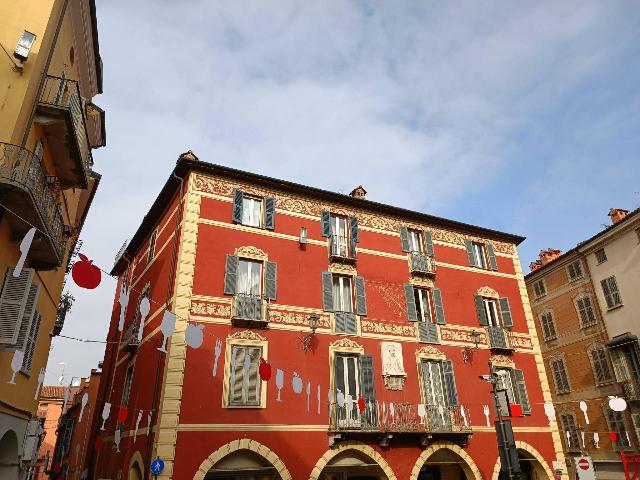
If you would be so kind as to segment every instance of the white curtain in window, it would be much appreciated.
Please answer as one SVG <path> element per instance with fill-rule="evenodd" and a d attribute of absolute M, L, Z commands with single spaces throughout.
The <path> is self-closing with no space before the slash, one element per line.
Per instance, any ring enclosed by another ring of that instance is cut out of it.
<path fill-rule="evenodd" d="M 249 294 L 258 296 L 260 295 L 261 277 L 261 263 L 252 261 L 240 260 L 238 264 L 237 292 L 241 294 Z"/>

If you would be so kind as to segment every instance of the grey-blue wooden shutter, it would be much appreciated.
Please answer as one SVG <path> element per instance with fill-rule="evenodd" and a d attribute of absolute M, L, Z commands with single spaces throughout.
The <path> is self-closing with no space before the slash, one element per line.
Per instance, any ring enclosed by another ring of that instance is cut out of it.
<path fill-rule="evenodd" d="M 41 315 L 36 312 L 33 318 L 27 340 L 25 345 L 23 362 L 21 370 L 26 373 L 30 373 L 31 371 L 33 357 L 35 350 L 41 322 Z"/>
<path fill-rule="evenodd" d="M 349 258 L 355 259 L 357 254 L 357 246 L 356 241 L 352 238 L 350 239 L 349 240 L 350 244 L 349 253 Z"/>
<path fill-rule="evenodd" d="M 21 326 L 32 279 L 34 273 L 34 269 L 23 268 L 19 277 L 13 277 L 13 267 L 6 270 L 2 291 L 0 294 L 0 344 L 14 344 L 17 340 L 18 335 Z"/>
<path fill-rule="evenodd" d="M 524 377 L 522 370 L 514 369 L 513 373 L 517 389 L 519 400 L 523 410 L 523 413 L 527 414 L 531 414 L 531 408 L 525 382 Z"/>
<path fill-rule="evenodd" d="M 453 367 L 453 363 L 450 359 L 442 362 L 442 370 L 443 378 L 446 389 L 448 405 L 453 406 L 458 405 L 458 400 L 457 391 L 454 372 Z"/>
<path fill-rule="evenodd" d="M 331 235 L 331 215 L 329 211 L 325 210 L 324 209 L 321 213 L 321 220 L 322 236 L 325 237 L 330 237 Z"/>
<path fill-rule="evenodd" d="M 359 355 L 360 393 L 364 400 L 367 402 L 376 400 L 375 384 L 375 380 L 373 362 L 373 355 Z"/>
<path fill-rule="evenodd" d="M 405 300 L 407 313 L 407 319 L 412 322 L 418 321 L 417 311 L 415 303 L 414 290 L 413 285 L 409 284 L 405 284 L 404 287 Z"/>
<path fill-rule="evenodd" d="M 235 295 L 237 286 L 237 277 L 238 261 L 238 257 L 233 255 L 226 255 L 226 263 L 224 283 L 224 294 Z"/>
<path fill-rule="evenodd" d="M 512 316 L 510 308 L 509 301 L 507 297 L 499 297 L 499 303 L 501 312 L 502 324 L 505 327 L 510 327 L 513 325 Z"/>
<path fill-rule="evenodd" d="M 333 294 L 333 276 L 331 272 L 322 272 L 322 284 L 323 306 L 324 311 L 334 311 Z"/>
<path fill-rule="evenodd" d="M 475 258 L 473 247 L 473 242 L 469 239 L 465 240 L 465 244 L 467 252 L 469 265 L 472 266 L 477 267 L 478 265 Z"/>
<path fill-rule="evenodd" d="M 488 325 L 488 321 L 486 313 L 484 306 L 483 297 L 480 295 L 475 295 L 475 304 L 478 320 L 481 325 Z"/>
<path fill-rule="evenodd" d="M 340 333 L 352 335 L 357 335 L 357 326 L 356 317 L 354 313 L 350 312 L 335 312 L 334 316 L 335 318 L 335 332 Z"/>
<path fill-rule="evenodd" d="M 436 322 L 442 325 L 446 323 L 442 299 L 441 290 L 437 288 L 432 289 L 432 294 L 434 302 L 434 306 L 436 317 Z"/>
<path fill-rule="evenodd" d="M 434 257 L 434 251 L 433 240 L 432 235 L 430 231 L 423 231 L 425 246 L 425 253 L 429 256 Z"/>
<path fill-rule="evenodd" d="M 400 233 L 401 247 L 403 252 L 410 252 L 411 250 L 409 239 L 409 234 L 408 229 L 404 226 L 400 226 Z"/>
<path fill-rule="evenodd" d="M 335 355 L 334 360 L 334 374 L 333 397 L 332 401 L 335 401 L 336 396 L 339 389 L 343 393 L 345 393 L 344 374 L 345 363 L 343 355 Z"/>
<path fill-rule="evenodd" d="M 354 243 L 359 243 L 359 235 L 358 222 L 357 217 L 353 216 L 349 216 L 350 237 Z"/>
<path fill-rule="evenodd" d="M 492 270 L 498 270 L 497 265 L 496 258 L 493 245 L 489 243 L 486 244 L 486 249 L 489 261 L 491 271 Z"/>
<path fill-rule="evenodd" d="M 264 228 L 267 229 L 273 230 L 275 226 L 275 199 L 271 197 L 267 197 L 264 199 L 265 205 L 265 217 Z"/>
<path fill-rule="evenodd" d="M 437 325 L 431 323 L 423 322 L 417 322 L 419 338 L 420 342 L 438 344 L 439 342 L 438 333 L 438 329 Z"/>
<path fill-rule="evenodd" d="M 234 222 L 238 223 L 242 223 L 243 199 L 243 194 L 242 190 L 238 189 L 234 189 L 233 194 L 233 205 L 232 218 Z"/>
<path fill-rule="evenodd" d="M 277 265 L 275 262 L 271 262 L 267 261 L 265 264 L 265 298 L 269 300 L 276 300 L 277 286 Z"/>
<path fill-rule="evenodd" d="M 356 312 L 358 315 L 367 316 L 367 306 L 366 297 L 365 282 L 363 276 L 356 276 L 355 279 L 356 301 Z"/>

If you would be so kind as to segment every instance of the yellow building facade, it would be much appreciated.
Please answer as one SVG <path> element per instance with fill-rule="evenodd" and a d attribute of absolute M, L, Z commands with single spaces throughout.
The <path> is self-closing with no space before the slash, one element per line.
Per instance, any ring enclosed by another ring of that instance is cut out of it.
<path fill-rule="evenodd" d="M 44 376 L 52 337 L 60 332 L 62 315 L 58 314 L 66 270 L 101 176 L 94 171 L 92 149 L 105 145 L 104 112 L 92 102 L 93 97 L 102 92 L 102 63 L 99 53 L 95 0 L 25 0 L 18 2 L 0 1 L 0 106 L 0 280 L 2 287 L 0 296 L 0 479 L 33 479 L 40 430 L 36 415 L 39 391 Z M 19 272 L 15 271 L 22 258 L 25 266 Z"/>

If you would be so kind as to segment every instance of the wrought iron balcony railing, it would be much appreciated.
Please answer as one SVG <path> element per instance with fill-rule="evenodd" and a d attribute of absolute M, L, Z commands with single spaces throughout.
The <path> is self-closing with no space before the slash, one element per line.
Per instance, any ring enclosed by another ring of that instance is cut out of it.
<path fill-rule="evenodd" d="M 356 258 L 356 243 L 351 239 L 346 236 L 334 235 L 329 236 L 329 241 L 330 257 L 337 259 L 354 261 Z"/>
<path fill-rule="evenodd" d="M 621 382 L 624 392 L 625 398 L 630 401 L 636 401 L 640 400 L 640 386 L 633 380 L 629 379 Z"/>
<path fill-rule="evenodd" d="M 510 332 L 504 328 L 499 326 L 487 326 L 486 328 L 489 345 L 489 349 L 504 350 L 513 350 L 510 339 Z"/>
<path fill-rule="evenodd" d="M 138 333 L 139 322 L 132 322 L 129 326 L 125 331 L 123 335 L 123 350 L 130 352 L 135 352 L 139 346 Z"/>
<path fill-rule="evenodd" d="M 411 272 L 419 274 L 428 275 L 435 274 L 435 263 L 434 258 L 424 253 L 416 252 L 410 252 L 410 258 Z"/>
<path fill-rule="evenodd" d="M 47 136 L 47 141 L 52 154 L 58 177 L 60 178 L 63 188 L 76 187 L 85 189 L 88 185 L 88 181 L 93 161 L 89 144 L 84 108 L 77 81 L 55 76 L 47 75 L 42 93 L 38 101 L 38 115 L 43 119 L 40 123 Z"/>
<path fill-rule="evenodd" d="M 37 233 L 29 251 L 30 265 L 35 268 L 44 269 L 56 268 L 61 265 L 66 244 L 64 237 L 64 227 L 63 220 L 51 187 L 40 160 L 34 153 L 22 147 L 0 141 L 0 197 L 4 205 L 45 234 Z M 21 238 L 31 227 L 21 219 L 9 216 L 15 238 Z"/>
<path fill-rule="evenodd" d="M 267 322 L 267 317 L 266 312 L 264 312 L 264 303 L 262 297 L 257 295 L 239 293 L 235 295 L 232 304 L 232 319 L 257 322 Z"/>
<path fill-rule="evenodd" d="M 470 433 L 472 429 L 468 407 L 464 406 L 426 405 L 420 406 L 409 403 L 397 403 L 392 405 L 385 402 L 369 401 L 365 402 L 365 409 L 361 413 L 356 402 L 352 401 L 350 405 L 347 401 L 342 407 L 335 403 L 330 406 L 330 422 L 329 429 L 334 432 L 411 433 Z"/>

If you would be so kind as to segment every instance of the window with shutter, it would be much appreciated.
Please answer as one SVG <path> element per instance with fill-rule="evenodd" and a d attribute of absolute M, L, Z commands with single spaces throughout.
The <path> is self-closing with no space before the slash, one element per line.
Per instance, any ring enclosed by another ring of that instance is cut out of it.
<path fill-rule="evenodd" d="M 432 305 L 430 291 L 427 289 L 414 287 L 416 288 L 412 288 L 415 307 L 418 322 L 432 323 Z"/>
<path fill-rule="evenodd" d="M 336 422 L 339 427 L 349 427 L 360 428 L 360 417 L 357 405 L 357 400 L 361 390 L 361 381 L 359 356 L 350 354 L 337 353 L 334 358 L 334 384 L 333 389 L 336 395 L 340 392 L 344 393 L 345 399 L 351 399 L 351 402 L 346 402 L 344 406 L 340 407 L 336 404 L 333 405 L 333 412 L 336 418 Z M 350 403 L 352 408 L 348 409 Z"/>
<path fill-rule="evenodd" d="M 367 306 L 366 297 L 365 282 L 363 277 L 357 276 L 355 279 L 356 306 L 356 315 L 367 316 Z"/>
<path fill-rule="evenodd" d="M 345 259 L 355 260 L 356 256 L 356 245 L 359 241 L 359 237 L 358 222 L 356 217 L 346 217 L 330 214 L 328 219 L 329 241 L 330 256 Z M 323 235 L 325 232 L 325 219 L 323 215 Z"/>
<path fill-rule="evenodd" d="M 577 297 L 574 302 L 580 321 L 582 328 L 590 327 L 596 324 L 597 322 L 594 309 L 592 304 L 590 295 L 585 293 Z"/>
<path fill-rule="evenodd" d="M 556 358 L 549 361 L 554 379 L 555 384 L 556 388 L 556 394 L 565 394 L 570 392 L 570 386 L 565 364 L 563 359 L 559 358 Z"/>
<path fill-rule="evenodd" d="M 604 294 L 608 309 L 612 309 L 622 305 L 621 297 L 618 289 L 616 280 L 614 275 L 601 281 L 602 290 Z"/>
<path fill-rule="evenodd" d="M 37 311 L 33 317 L 25 346 L 23 362 L 21 370 L 24 373 L 28 375 L 31 373 L 34 354 L 36 349 L 38 336 L 42 318 L 40 314 Z"/>
<path fill-rule="evenodd" d="M 501 318 L 501 322 L 503 327 L 511 327 L 513 324 L 512 316 L 510 308 L 509 301 L 507 297 L 500 297 L 499 300 Z"/>
<path fill-rule="evenodd" d="M 134 365 L 130 365 L 127 369 L 123 389 L 122 402 L 121 404 L 125 406 L 128 405 L 133 377 Z"/>
<path fill-rule="evenodd" d="M 276 301 L 277 287 L 277 264 L 273 262 L 265 261 L 265 298 L 272 301 Z"/>
<path fill-rule="evenodd" d="M 575 416 L 570 413 L 560 413 L 560 420 L 565 434 L 564 436 L 568 451 L 580 451 L 580 436 L 576 424 Z M 566 433 L 570 433 L 567 437 Z"/>
<path fill-rule="evenodd" d="M 242 202 L 242 212 L 241 223 L 247 226 L 262 227 L 263 219 L 263 214 L 262 209 L 263 203 L 261 199 L 244 195 Z"/>
<path fill-rule="evenodd" d="M 275 226 L 275 199 L 271 197 L 266 197 L 264 200 L 264 228 L 267 229 L 274 230 Z"/>
<path fill-rule="evenodd" d="M 22 316 L 22 321 L 18 330 L 16 340 L 14 343 L 8 343 L 3 346 L 1 350 L 17 350 L 26 351 L 26 346 L 29 334 L 36 315 L 36 306 L 40 290 L 40 284 L 32 283 L 29 287 L 29 292 L 26 299 L 25 306 Z"/>
<path fill-rule="evenodd" d="M 155 252 L 155 248 L 157 237 L 157 230 L 154 230 L 151 236 L 149 246 L 148 254 L 147 259 L 147 263 L 149 263 L 153 260 Z"/>
<path fill-rule="evenodd" d="M 258 371 L 260 360 L 262 356 L 262 347 L 256 346 L 235 345 L 231 344 L 231 360 L 229 374 L 229 386 L 228 390 L 229 398 L 228 405 L 234 407 L 241 407 L 260 406 L 261 400 L 261 382 Z"/>
<path fill-rule="evenodd" d="M 544 283 L 544 280 L 540 280 L 536 281 L 533 285 L 535 297 L 538 298 L 542 297 L 542 296 L 546 295 L 546 287 Z"/>
<path fill-rule="evenodd" d="M 589 355 L 594 375 L 596 385 L 601 385 L 608 384 L 613 382 L 613 376 L 608 362 L 606 348 L 601 345 L 592 347 L 589 351 Z"/>
<path fill-rule="evenodd" d="M 597 262 L 598 265 L 603 263 L 607 261 L 607 258 L 606 253 L 604 249 L 600 249 L 595 252 L 595 255 Z"/>
<path fill-rule="evenodd" d="M 29 325 L 22 329 L 22 324 L 25 317 L 25 312 L 31 287 L 34 270 L 27 268 L 23 268 L 19 277 L 13 277 L 13 269 L 9 268 L 5 273 L 4 281 L 2 290 L 0 294 L 0 345 L 8 345 L 10 349 L 18 340 L 18 336 L 21 331 L 26 331 Z"/>
<path fill-rule="evenodd" d="M 608 402 L 605 402 L 604 407 L 605 416 L 609 429 L 609 431 L 617 433 L 617 439 L 614 443 L 614 447 L 617 449 L 629 449 L 631 446 L 630 438 L 624 417 L 623 412 L 614 411 L 609 408 Z"/>
<path fill-rule="evenodd" d="M 512 376 L 512 380 L 515 385 L 515 389 L 517 394 L 518 403 L 522 406 L 523 414 L 531 414 L 531 407 L 529 399 L 525 381 L 523 372 L 519 369 L 513 369 L 511 372 Z"/>
<path fill-rule="evenodd" d="M 557 336 L 553 314 L 550 310 L 546 310 L 540 314 L 540 322 L 543 334 L 543 337 L 545 341 L 553 340 L 557 338 Z"/>

